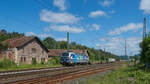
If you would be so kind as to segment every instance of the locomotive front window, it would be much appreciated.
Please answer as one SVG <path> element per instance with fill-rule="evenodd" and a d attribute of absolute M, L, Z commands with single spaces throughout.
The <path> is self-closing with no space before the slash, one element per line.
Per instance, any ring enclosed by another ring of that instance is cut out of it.
<path fill-rule="evenodd" d="M 89 59 L 88 55 L 87 57 L 86 55 L 86 59 Z"/>
<path fill-rule="evenodd" d="M 63 53 L 62 56 L 67 57 L 69 56 L 69 53 Z"/>

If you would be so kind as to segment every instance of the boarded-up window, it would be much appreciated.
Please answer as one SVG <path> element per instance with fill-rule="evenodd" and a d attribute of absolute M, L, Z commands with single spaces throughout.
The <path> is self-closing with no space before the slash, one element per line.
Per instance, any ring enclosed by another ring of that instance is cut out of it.
<path fill-rule="evenodd" d="M 24 62 L 26 62 L 26 57 L 24 57 Z"/>
<path fill-rule="evenodd" d="M 21 57 L 20 63 L 21 62 L 26 62 L 26 57 Z"/>
<path fill-rule="evenodd" d="M 20 60 L 20 62 L 23 62 L 23 57 L 21 57 Z"/>

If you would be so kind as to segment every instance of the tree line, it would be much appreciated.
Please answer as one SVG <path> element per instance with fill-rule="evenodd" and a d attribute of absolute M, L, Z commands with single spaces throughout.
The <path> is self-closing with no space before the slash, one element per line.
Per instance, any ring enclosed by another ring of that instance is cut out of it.
<path fill-rule="evenodd" d="M 98 49 L 90 48 L 84 45 L 78 44 L 76 42 L 72 42 L 70 43 L 69 44 L 69 49 L 77 50 L 75 49 L 84 50 L 88 50 L 88 52 L 90 56 L 90 60 L 92 61 L 107 60 L 109 59 L 107 58 L 117 58 L 115 59 L 119 60 L 119 57 L 114 54 L 113 54 L 109 52 L 104 51 L 100 49 Z M 48 37 L 43 40 L 41 40 L 44 45 L 49 49 L 67 49 L 67 42 L 65 41 L 57 41 L 53 38 L 52 37 Z M 0 33 L 0 50 L 5 49 L 3 48 L 7 47 L 2 45 L 2 41 L 9 39 L 18 37 L 25 36 L 23 33 L 13 32 L 8 32 L 5 30 L 1 30 Z"/>

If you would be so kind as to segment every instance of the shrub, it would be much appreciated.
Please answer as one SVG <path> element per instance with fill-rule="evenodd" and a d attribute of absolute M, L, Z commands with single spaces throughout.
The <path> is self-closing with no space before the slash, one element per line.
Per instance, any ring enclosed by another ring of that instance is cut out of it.
<path fill-rule="evenodd" d="M 41 64 L 44 65 L 45 63 L 45 61 L 43 60 L 41 60 Z"/>
<path fill-rule="evenodd" d="M 48 64 L 60 64 L 60 57 L 53 57 L 52 60 L 48 61 Z"/>
<path fill-rule="evenodd" d="M 6 68 L 16 66 L 16 63 L 13 61 L 9 59 L 4 59 L 0 61 L 0 67 L 2 68 Z"/>

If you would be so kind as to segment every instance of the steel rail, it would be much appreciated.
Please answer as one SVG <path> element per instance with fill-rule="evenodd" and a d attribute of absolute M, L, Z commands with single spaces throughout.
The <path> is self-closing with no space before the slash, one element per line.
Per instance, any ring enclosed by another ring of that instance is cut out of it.
<path fill-rule="evenodd" d="M 66 80 L 75 78 L 79 77 L 83 75 L 86 75 L 94 73 L 101 72 L 103 71 L 113 69 L 111 68 L 117 64 L 96 64 L 98 65 L 94 65 L 83 67 L 76 67 L 71 69 L 65 72 L 63 70 L 62 73 L 51 74 L 40 76 L 42 77 L 38 77 L 26 79 L 18 80 L 5 83 L 6 84 L 30 84 L 28 83 L 37 84 L 55 84 L 56 82 L 60 82 Z"/>

